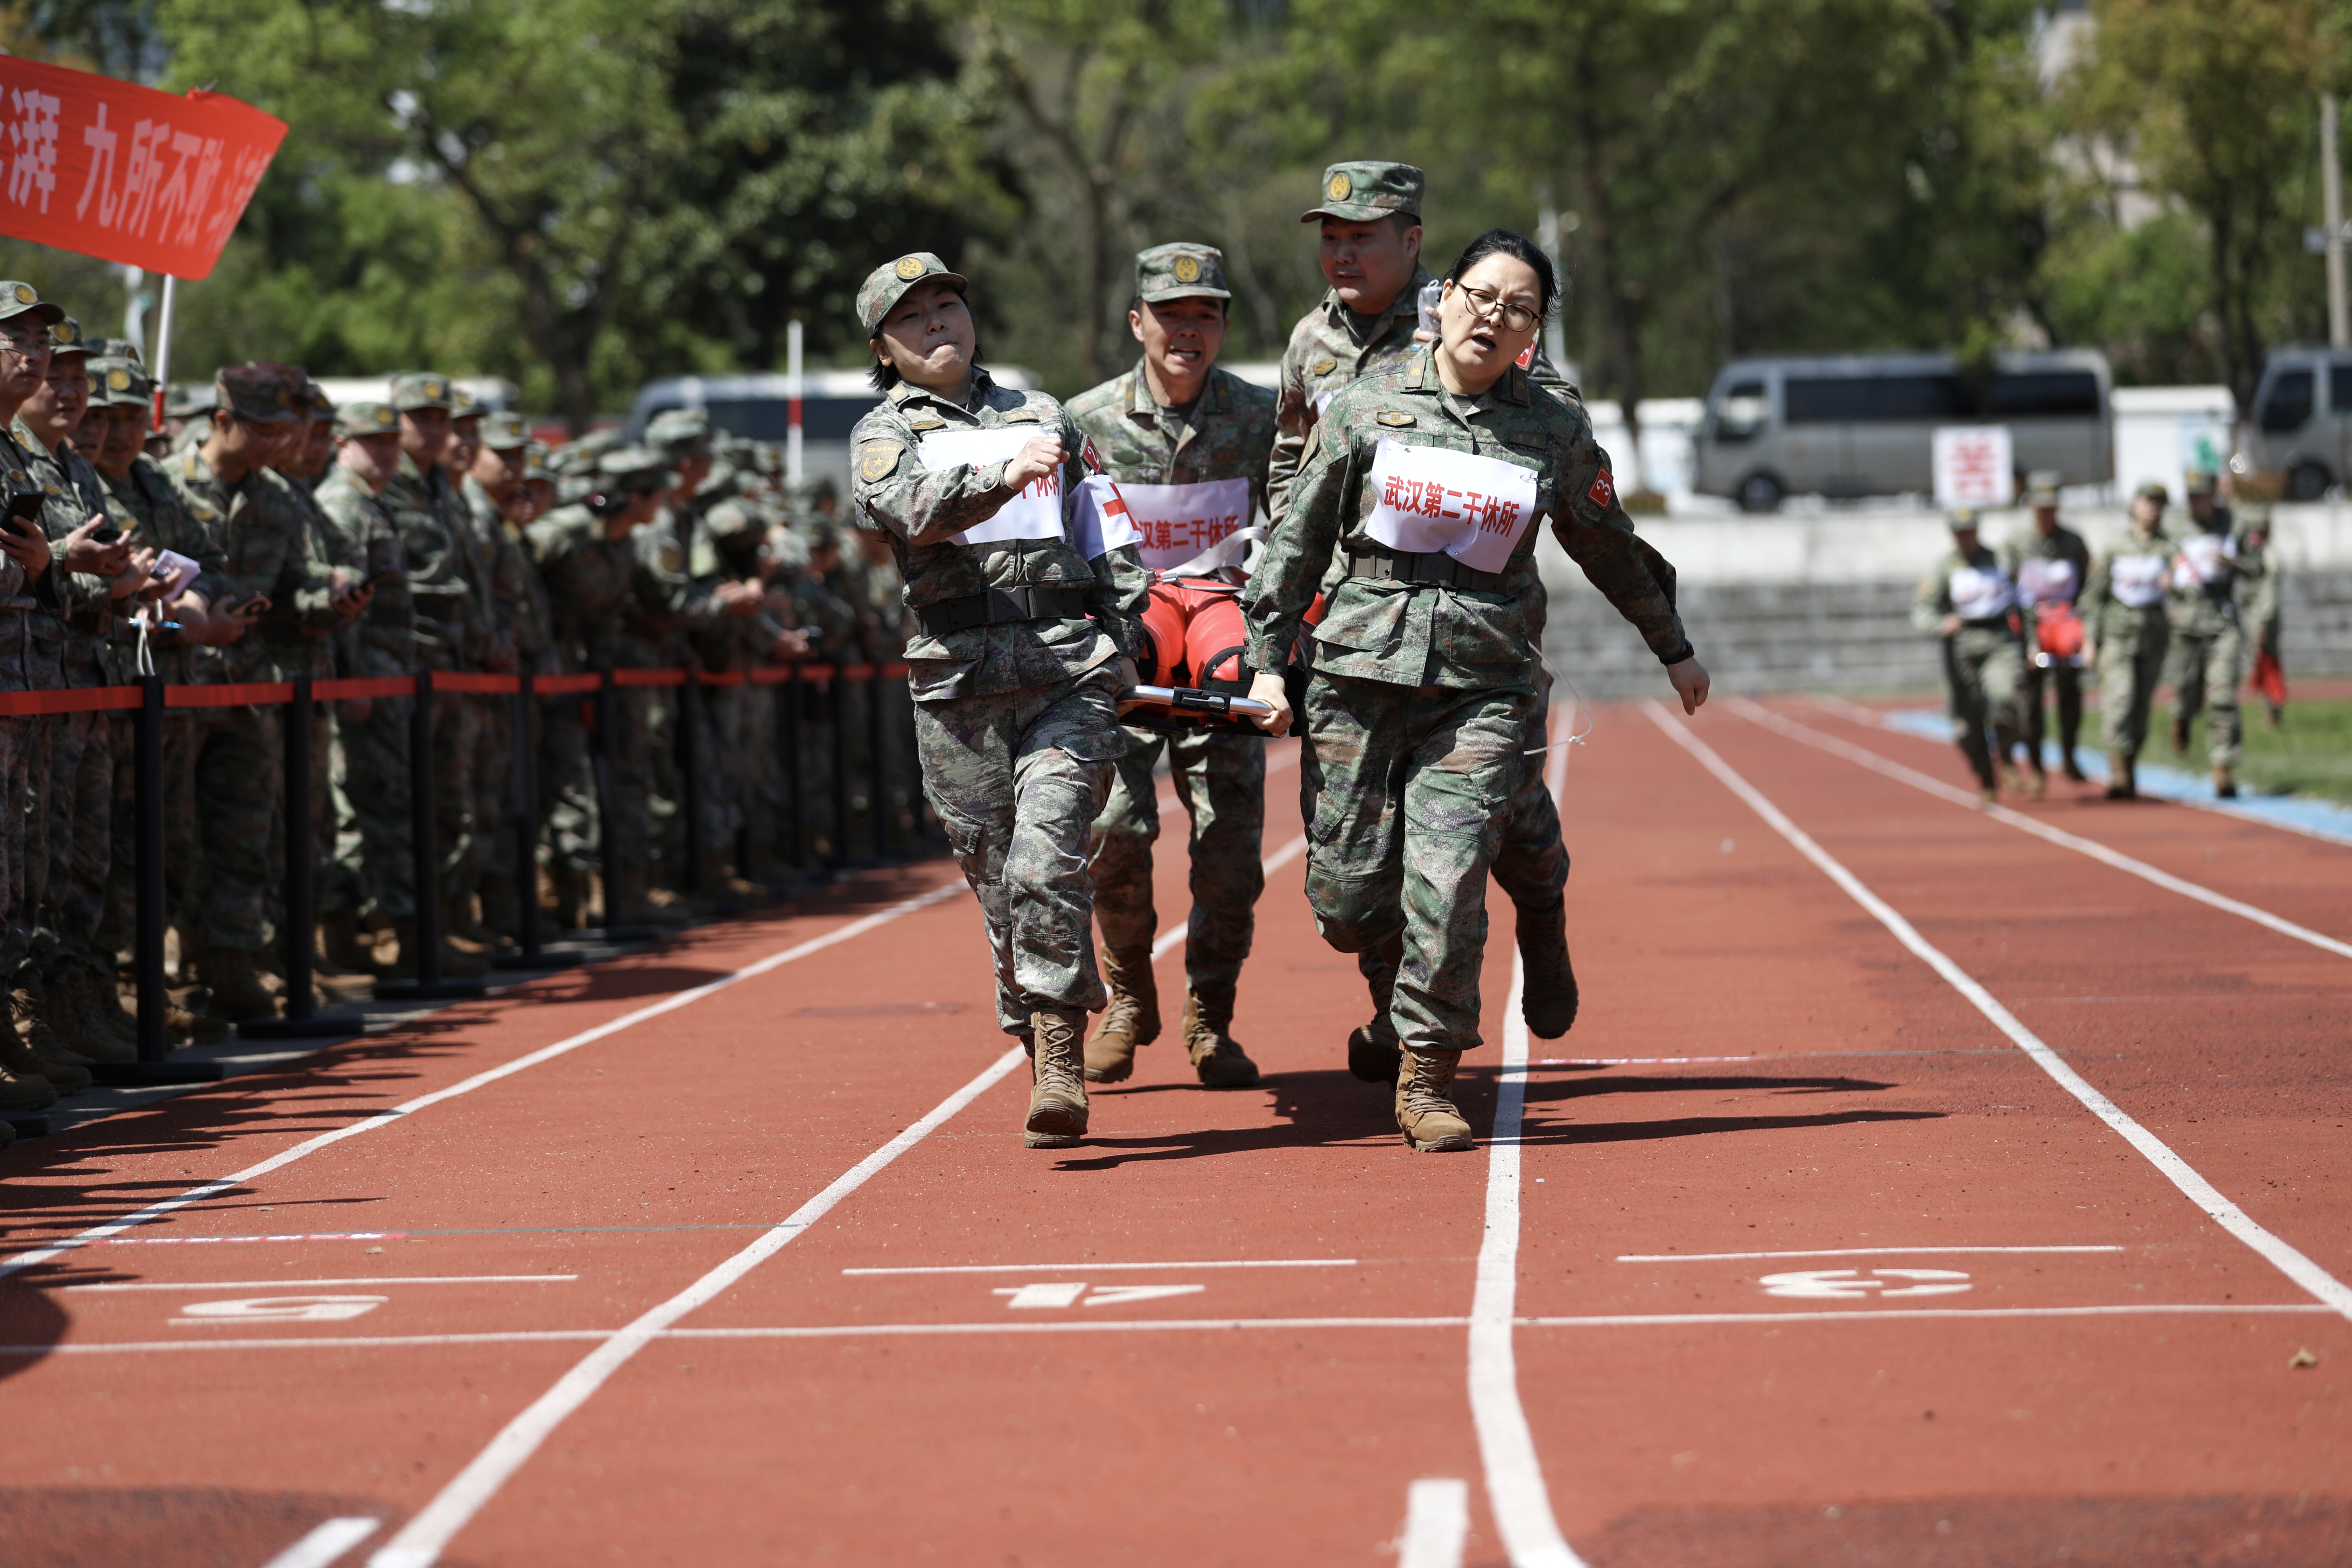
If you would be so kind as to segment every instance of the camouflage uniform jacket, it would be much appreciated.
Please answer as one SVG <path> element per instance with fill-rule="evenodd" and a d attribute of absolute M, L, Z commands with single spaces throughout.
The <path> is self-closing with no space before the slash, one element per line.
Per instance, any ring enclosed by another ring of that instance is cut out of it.
<path fill-rule="evenodd" d="M 480 622 L 475 584 L 481 572 L 473 550 L 472 529 L 437 466 L 430 474 L 423 473 L 404 452 L 397 473 L 377 499 L 392 519 L 408 568 L 418 667 L 450 670 L 476 666 L 485 649 L 486 637 Z"/>
<path fill-rule="evenodd" d="M 283 491 L 286 504 L 304 518 L 310 538 L 313 556 L 327 564 L 331 574 L 340 568 L 348 583 L 363 581 L 366 574 L 356 552 L 323 510 L 309 480 L 271 470 L 268 475 Z M 331 679 L 335 675 L 339 648 L 348 647 L 352 625 L 341 623 L 321 635 L 310 635 L 300 650 L 289 650 L 284 660 L 289 673 L 298 668 L 304 652 L 309 658 L 308 672 L 317 679 Z"/>
<path fill-rule="evenodd" d="M 169 483 L 157 461 L 143 453 L 135 456 L 131 468 L 121 480 L 100 476 L 111 497 L 129 513 L 133 524 L 130 531 L 134 547 L 173 552 L 198 563 L 200 582 L 207 574 L 217 581 L 226 564 L 220 547 L 210 530 Z M 168 683 L 186 683 L 215 679 L 219 651 L 209 647 L 173 644 L 150 649 L 157 671 Z M 135 647 L 120 653 L 125 671 L 135 669 Z M 124 633 L 135 644 L 136 633 Z"/>
<path fill-rule="evenodd" d="M 208 572 L 199 585 L 213 604 L 266 595 L 272 604 L 257 628 L 220 651 L 219 679 L 229 681 L 274 679 L 279 676 L 278 651 L 289 651 L 293 670 L 308 668 L 309 653 L 302 632 L 330 633 L 340 617 L 331 605 L 328 563 L 313 555 L 307 516 L 292 508 L 288 487 L 274 475 L 257 469 L 232 486 L 221 483 L 197 446 L 173 456 L 163 471 L 181 499 L 218 538 L 222 564 L 217 581 Z"/>
<path fill-rule="evenodd" d="M 723 563 L 703 521 L 702 510 L 689 503 L 671 506 L 631 535 L 639 570 L 630 618 L 630 662 L 654 667 L 698 664 L 706 643 L 726 640 L 719 622 L 725 619 L 712 599 L 713 590 L 724 577 Z"/>
<path fill-rule="evenodd" d="M 58 573 L 54 567 L 37 581 L 27 580 L 23 568 L 11 557 L 0 553 L 0 691 L 52 689 L 60 683 L 58 662 L 46 628 L 37 636 L 37 622 L 55 619 L 58 601 L 56 588 Z M 23 454 L 12 440 L 0 439 L 0 468 L 30 479 Z"/>
<path fill-rule="evenodd" d="M 47 641 L 58 661 L 67 688 L 83 688 L 116 684 L 121 677 L 112 645 L 117 616 L 107 580 L 83 574 L 64 572 L 54 563 L 50 574 L 59 595 L 61 616 L 34 622 L 36 642 Z M 135 521 L 127 509 L 111 500 L 95 471 L 68 444 L 61 444 L 54 454 L 42 447 L 20 418 L 9 432 L 24 459 L 26 474 L 45 491 L 42 524 L 54 547 L 97 512 L 107 512 L 114 525 L 127 530 Z"/>
<path fill-rule="evenodd" d="M 2174 539 L 2160 529 L 2144 535 L 2136 527 L 2095 554 L 2077 606 L 2088 639 L 2095 644 L 2105 643 L 2116 635 L 2136 639 L 2152 623 L 2160 627 L 2167 622 L 2162 584 L 2168 579 L 2169 561 L 2176 548 Z M 2146 605 L 2128 605 L 2116 595 L 2117 564 L 2125 563 L 2128 574 L 2151 570 L 2147 563 L 2151 558 L 2158 563 L 2158 596 Z"/>
<path fill-rule="evenodd" d="M 491 616 L 512 650 L 515 668 L 536 673 L 549 670 L 550 636 L 545 592 L 528 547 L 503 520 L 499 505 L 478 481 L 468 474 L 459 490 L 487 552 Z"/>
<path fill-rule="evenodd" d="M 574 671 L 613 667 L 621 649 L 623 620 L 637 591 L 638 566 L 632 539 L 611 540 L 606 534 L 604 520 L 578 504 L 559 508 L 532 524 L 526 534 L 546 587 L 551 611 L 551 643 L 560 668 Z"/>
<path fill-rule="evenodd" d="M 1580 407 L 1545 392 L 1515 365 L 1485 395 L 1467 401 L 1445 394 L 1430 354 L 1422 351 L 1401 369 L 1366 378 L 1340 392 L 1320 423 L 1314 454 L 1298 477 L 1289 510 L 1242 598 L 1252 668 L 1281 669 L 1325 570 L 1339 548 L 1386 551 L 1362 526 L 1381 499 L 1369 480 L 1381 440 L 1470 453 L 1534 471 L 1535 510 L 1512 550 L 1502 587 L 1491 593 L 1352 576 L 1339 583 L 1316 631 L 1318 668 L 1332 675 L 1412 686 L 1508 687 L 1531 691 L 1532 647 L 1517 577 L 1534 551 L 1539 521 L 1547 516 L 1567 553 L 1641 635 L 1662 663 L 1676 663 L 1693 654 L 1667 584 L 1615 500 L 1607 461 Z"/>
<path fill-rule="evenodd" d="M 1392 368 L 1410 360 L 1417 345 L 1412 341 L 1419 321 L 1419 295 L 1432 276 L 1417 264 L 1411 279 L 1386 309 L 1366 322 L 1331 290 L 1296 324 L 1282 360 L 1268 485 L 1268 516 L 1277 525 L 1287 509 L 1289 493 L 1310 453 L 1315 427 L 1336 394 L 1354 379 Z"/>
<path fill-rule="evenodd" d="M 1276 395 L 1215 366 L 1189 414 L 1157 405 L 1141 362 L 1134 369 L 1074 397 L 1067 405 L 1070 417 L 1093 443 L 1104 470 L 1121 482 L 1172 485 L 1235 479 L 1249 479 L 1253 510 L 1265 510 L 1269 458 L 1276 435 Z"/>
<path fill-rule="evenodd" d="M 1994 615 L 1966 617 L 1978 622 L 1999 620 L 2000 631 L 2007 635 L 2009 612 L 2016 606 L 2015 584 L 1992 548 L 1980 543 L 1971 552 L 1965 552 L 1955 547 L 1941 559 L 1917 586 L 1910 616 L 1915 628 L 1928 635 L 1941 635 L 1942 616 L 1981 606 L 1960 606 L 1955 595 L 1955 575 L 1969 571 L 1997 575 L 2008 584 L 2007 602 Z"/>
<path fill-rule="evenodd" d="M 985 371 L 976 371 L 965 403 L 901 382 L 853 430 L 854 503 L 861 525 L 887 531 L 905 584 L 906 602 L 913 610 L 991 590 L 1060 585 L 1086 592 L 1087 617 L 975 626 L 936 637 L 918 629 L 907 647 L 912 693 L 919 702 L 992 695 L 1064 682 L 1144 646 L 1140 620 L 1150 584 L 1133 546 L 1120 547 L 1088 563 L 1071 542 L 1078 486 L 1085 475 L 1082 436 L 1060 405 L 1047 395 L 998 387 Z M 1005 463 L 926 468 L 919 455 L 921 440 L 934 431 L 1026 427 L 1058 437 L 1068 458 L 1062 474 L 1062 537 L 967 545 L 955 535 L 990 520 L 1016 493 L 1004 486 Z"/>
<path fill-rule="evenodd" d="M 414 609 L 406 556 L 392 514 L 360 479 L 339 463 L 331 467 L 315 497 L 362 581 L 375 580 L 376 588 L 364 615 L 343 635 L 341 654 L 346 672 L 354 677 L 381 677 L 410 674 L 418 667 Z"/>
<path fill-rule="evenodd" d="M 2168 616 L 2172 631 L 2188 635 L 2211 637 L 2238 625 L 2238 583 L 2242 572 L 2239 558 L 2248 550 L 2243 531 L 2235 526 L 2234 515 L 2229 508 L 2216 504 L 2210 522 L 2200 524 L 2192 515 L 2183 516 L 2175 537 L 2176 553 L 2200 534 L 2217 537 L 2223 542 L 2223 555 L 2217 580 L 2201 585 L 2184 587 L 2176 580 L 2169 584 Z"/>

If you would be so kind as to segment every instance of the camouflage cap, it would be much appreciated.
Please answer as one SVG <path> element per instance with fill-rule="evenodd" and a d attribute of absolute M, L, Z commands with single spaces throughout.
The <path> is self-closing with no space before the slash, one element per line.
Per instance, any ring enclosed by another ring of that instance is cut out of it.
<path fill-rule="evenodd" d="M 667 452 L 675 447 L 704 445 L 709 441 L 712 430 L 708 411 L 698 407 L 667 409 L 652 417 L 645 430 L 643 443 L 646 447 Z"/>
<path fill-rule="evenodd" d="M 2027 474 L 2025 501 L 2031 507 L 2054 507 L 2059 504 L 2059 495 L 2062 475 L 2056 470 L 2037 470 Z"/>
<path fill-rule="evenodd" d="M 1221 250 L 1205 245 L 1181 242 L 1161 245 L 1139 252 L 1136 258 L 1136 294 L 1142 301 L 1155 303 L 1183 298 L 1231 299 L 1231 291 L 1226 288 Z"/>
<path fill-rule="evenodd" d="M 282 366 L 263 361 L 223 367 L 216 374 L 216 386 L 220 402 L 243 422 L 267 425 L 286 423 L 295 420 L 294 390 Z"/>
<path fill-rule="evenodd" d="M 190 418 L 203 415 L 219 404 L 217 388 L 210 384 L 193 385 L 184 384 L 170 387 L 166 393 L 165 413 L 167 417 Z"/>
<path fill-rule="evenodd" d="M 488 411 L 485 405 L 469 391 L 452 383 L 450 396 L 453 419 L 481 418 Z"/>
<path fill-rule="evenodd" d="M 2168 488 L 2162 482 L 2151 480 L 2140 484 L 2134 492 L 2134 500 L 2150 500 L 2161 506 L 2168 503 L 2170 498 Z"/>
<path fill-rule="evenodd" d="M 152 384 L 133 361 L 113 356 L 94 356 L 85 364 L 91 389 L 90 400 L 93 406 L 147 406 L 152 400 Z"/>
<path fill-rule="evenodd" d="M 337 432 L 340 437 L 350 437 L 396 435 L 401 434 L 400 411 L 390 400 L 364 399 L 343 405 L 338 413 Z"/>
<path fill-rule="evenodd" d="M 556 470 L 550 464 L 551 450 L 545 443 L 533 439 L 527 446 L 525 478 L 527 483 L 542 481 L 553 483 L 557 478 Z"/>
<path fill-rule="evenodd" d="M 90 344 L 83 338 L 77 320 L 69 316 L 61 316 L 50 327 L 52 363 L 68 358 L 90 355 L 94 352 Z"/>
<path fill-rule="evenodd" d="M 139 344 L 131 340 L 121 338 L 88 339 L 92 354 L 103 357 L 126 359 L 135 364 L 143 364 L 143 356 Z"/>
<path fill-rule="evenodd" d="M 578 475 L 593 474 L 598 458 L 604 453 L 625 444 L 619 426 L 608 426 L 592 431 L 563 445 L 556 450 L 552 461 L 559 472 Z"/>
<path fill-rule="evenodd" d="M 312 383 L 309 389 L 308 409 L 309 416 L 313 423 L 330 421 L 338 418 L 339 410 L 331 396 L 318 384 Z"/>
<path fill-rule="evenodd" d="M 1953 509 L 1948 515 L 1948 524 L 1950 530 L 1956 532 L 1966 530 L 1977 530 L 1979 525 L 1979 516 L 1977 509 L 1967 507 Z"/>
<path fill-rule="evenodd" d="M 29 314 L 41 324 L 50 325 L 63 320 L 65 313 L 61 306 L 42 300 L 32 285 L 22 281 L 0 280 L 0 322 Z"/>
<path fill-rule="evenodd" d="M 856 301 L 859 319 L 870 340 L 877 335 L 882 320 L 913 285 L 929 279 L 944 279 L 961 293 L 968 293 L 968 279 L 951 270 L 936 253 L 919 252 L 904 255 L 874 269 L 861 284 Z"/>
<path fill-rule="evenodd" d="M 2184 492 L 2188 495 L 2210 495 L 2218 489 L 2218 475 L 2213 469 L 2200 466 L 2188 468 L 2184 473 Z"/>
<path fill-rule="evenodd" d="M 1425 187 L 1423 171 L 1407 164 L 1378 161 L 1334 163 L 1325 170 L 1321 192 L 1323 205 L 1302 214 L 1302 223 L 1329 218 L 1359 222 L 1375 221 L 1400 213 L 1419 218 Z"/>
<path fill-rule="evenodd" d="M 454 410 L 453 388 L 448 376 L 436 373 L 405 373 L 393 379 L 390 390 L 390 399 L 400 412 L 405 413 L 432 408 Z"/>
<path fill-rule="evenodd" d="M 496 411 L 484 416 L 481 432 L 481 445 L 493 451 L 506 451 L 528 447 L 532 443 L 528 421 L 520 414 L 509 411 Z"/>
<path fill-rule="evenodd" d="M 597 488 L 608 493 L 638 489 L 667 479 L 667 465 L 660 455 L 642 447 L 622 447 L 603 453 L 595 461 L 595 478 Z"/>

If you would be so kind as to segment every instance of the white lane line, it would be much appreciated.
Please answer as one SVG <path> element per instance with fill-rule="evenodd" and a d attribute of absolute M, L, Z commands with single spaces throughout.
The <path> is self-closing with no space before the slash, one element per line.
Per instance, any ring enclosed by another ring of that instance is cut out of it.
<path fill-rule="evenodd" d="M 1909 922 L 1824 850 L 1704 742 L 1674 722 L 1654 700 L 1643 705 L 1652 721 L 1878 921 L 1906 948 L 1935 970 L 2056 1082 L 2124 1139 L 2210 1217 L 2335 1311 L 2352 1321 L 2352 1288 L 2254 1220 L 2160 1141 L 2087 1080 L 1947 955 L 1926 941 Z"/>
<path fill-rule="evenodd" d="M 1490 1134 L 1484 1233 L 1477 1265 L 1468 1337 L 1467 1388 L 1491 1510 L 1513 1568 L 1583 1568 L 1558 1527 L 1520 1395 L 1513 1341 L 1520 1228 L 1520 1157 L 1529 1037 L 1522 1013 L 1524 964 L 1516 952 L 1504 1023 L 1495 1116 Z M 1558 795 L 1569 754 L 1563 749 L 1549 763 L 1547 784 Z"/>
<path fill-rule="evenodd" d="M 32 1287 L 78 1292 L 163 1291 L 377 1285 L 435 1285 L 495 1283 L 565 1282 L 577 1280 L 576 1274 L 541 1275 L 433 1277 L 376 1277 L 367 1278 L 170 1282 L 120 1282 L 58 1285 L 49 1281 L 26 1281 Z"/>
<path fill-rule="evenodd" d="M 324 1568 L 378 1529 L 379 1520 L 365 1516 L 347 1516 L 325 1521 L 264 1564 L 262 1568 Z"/>
<path fill-rule="evenodd" d="M 2352 943 L 2341 941 L 2176 876 L 2095 841 L 2078 836 L 2004 806 L 1981 805 L 1975 795 L 1766 709 L 1742 697 L 1729 699 L 1733 710 L 1752 722 L 1814 748 L 1845 758 L 1868 769 L 2143 879 L 2166 889 L 2342 957 L 2352 958 Z"/>
<path fill-rule="evenodd" d="M 1396 1544 L 1398 1568 L 1461 1568 L 1469 1525 L 1468 1486 L 1465 1480 L 1430 1478 L 1413 1480 L 1408 1489 L 1407 1514 Z"/>
<path fill-rule="evenodd" d="M 681 1319 L 718 1297 L 761 1263 L 778 1252 L 904 1153 L 1005 1077 L 1026 1058 L 1016 1047 L 839 1177 L 780 1223 L 674 1297 L 647 1311 L 577 1363 L 546 1393 L 518 1415 L 383 1547 L 371 1555 L 369 1568 L 430 1568 L 451 1541 L 530 1458 L 550 1435 L 635 1354 Z"/>
<path fill-rule="evenodd" d="M 342 1128 L 306 1140 L 231 1175 L 205 1183 L 64 1240 L 0 1262 L 0 1279 L 214 1196 L 219 1195 L 342 1141 L 395 1123 L 426 1108 L 468 1093 L 839 943 L 965 891 L 966 885 L 960 879 L 859 919 L 713 980 L 668 997 Z"/>
<path fill-rule="evenodd" d="M 892 1324 L 871 1323 L 668 1330 L 653 1336 L 661 1341 L 750 1341 L 990 1335 L 1050 1332 L 1202 1332 L 1453 1329 L 1468 1327 L 1468 1317 L 1366 1317 L 1002 1321 Z M 1891 1309 L 1860 1305 L 1849 1310 L 1521 1317 L 1512 1320 L 1517 1328 L 1683 1326 L 1802 1321 L 1854 1321 L 1905 1318 L 2014 1320 L 2154 1315 L 2333 1315 L 2334 1309 L 2319 1303 L 2135 1303 L 2044 1308 Z M 392 1336 L 299 1337 L 0 1345 L 0 1357 L 137 1353 L 434 1349 L 475 1346 L 600 1342 L 616 1339 L 622 1331 L 588 1329 Z"/>
<path fill-rule="evenodd" d="M 1013 1272 L 1053 1272 L 1176 1269 L 1318 1268 L 1356 1267 L 1360 1261 L 1351 1258 L 1323 1259 L 1230 1260 L 1158 1263 L 1154 1262 L 982 1265 L 866 1268 L 845 1268 L 840 1271 L 845 1276 L 966 1275 Z"/>
<path fill-rule="evenodd" d="M 1302 854 L 1306 847 L 1306 837 L 1301 833 L 1262 861 L 1263 873 L 1269 876 Z M 1188 930 L 1188 922 L 1173 925 L 1161 932 L 1154 941 L 1150 956 L 1156 961 L 1182 942 Z"/>
<path fill-rule="evenodd" d="M 2046 1246 L 1934 1246 L 1738 1252 L 1702 1254 L 1619 1255 L 1615 1260 L 1623 1263 L 1750 1260 L 1781 1258 L 1937 1254 L 2119 1254 L 2126 1248 L 2116 1245 Z"/>

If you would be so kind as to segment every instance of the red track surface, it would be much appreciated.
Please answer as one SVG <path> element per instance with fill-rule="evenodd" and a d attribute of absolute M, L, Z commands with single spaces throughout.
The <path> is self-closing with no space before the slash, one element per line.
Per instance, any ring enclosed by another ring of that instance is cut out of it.
<path fill-rule="evenodd" d="M 1634 707 L 1605 710 L 1565 791 L 1582 1020 L 1569 1038 L 1533 1046 L 1518 1188 L 1517 1392 L 1564 1539 L 1591 1564 L 2352 1563 L 2352 1326 L 2210 1217 Z M 1408 1153 L 1378 1091 L 1346 1076 L 1339 1045 L 1364 1006 L 1352 963 L 1314 938 L 1294 859 L 1271 875 L 1236 1031 L 1269 1072 L 1264 1090 L 1212 1095 L 1192 1087 L 1171 1026 L 1127 1085 L 1097 1094 L 1093 1138 L 1075 1152 L 1020 1147 L 1021 1074 L 997 1082 L 609 1375 L 458 1522 L 449 1563 L 1267 1563 L 1392 1561 L 1410 1483 L 1428 1476 L 1469 1482 L 1471 1563 L 1507 1560 L 1465 1383 L 1465 1345 L 1494 1159 Z M 609 1335 L 693 1284 L 929 1113 L 1001 1055 L 974 909 L 959 894 L 307 1156 L 0 1287 L 1 1408 L 0 1563 L 262 1564 L 333 1517 L 382 1521 L 333 1562 L 362 1563 Z M 2352 1277 L 2346 1127 L 2352 963 L 1799 743 L 1721 706 L 1690 731 L 2252 1221 L 2339 1279 Z M 69 1236 L 702 984 L 944 880 L 926 867 L 499 999 L 5 1155 L 9 1245 Z M 2200 812 L 2053 800 L 2032 813 L 2339 941 L 2352 940 L 2352 851 Z M 1496 901 L 1486 1045 L 1463 1099 L 1482 1129 L 1494 1114 L 1508 984 L 1508 910 Z M 1958 782 L 1955 755 L 1790 701 L 1780 710 L 1837 739 Z M 202 1303 L 311 1296 L 383 1299 L 339 1321 L 204 1316 Z M 1843 1268 L 1880 1289 L 1965 1284 L 1935 1295 L 1775 1296 L 1764 1276 Z M 1268 853 L 1298 831 L 1293 770 L 1273 778 Z M 1161 856 L 1161 925 L 1181 919 L 1181 853 Z M 362 1231 L 385 1238 L 185 1244 L 184 1239 Z M 1345 1266 L 1217 1268 L 1172 1265 L 1337 1259 Z"/>

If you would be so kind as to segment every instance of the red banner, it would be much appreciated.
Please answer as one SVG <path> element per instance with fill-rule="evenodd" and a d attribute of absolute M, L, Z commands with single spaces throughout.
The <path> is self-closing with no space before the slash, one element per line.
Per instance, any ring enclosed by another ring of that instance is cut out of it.
<path fill-rule="evenodd" d="M 288 129 L 284 122 L 235 99 L 204 91 L 178 97 L 121 80 L 13 57 L 0 57 L 0 233 L 191 280 L 209 275 Z"/>

